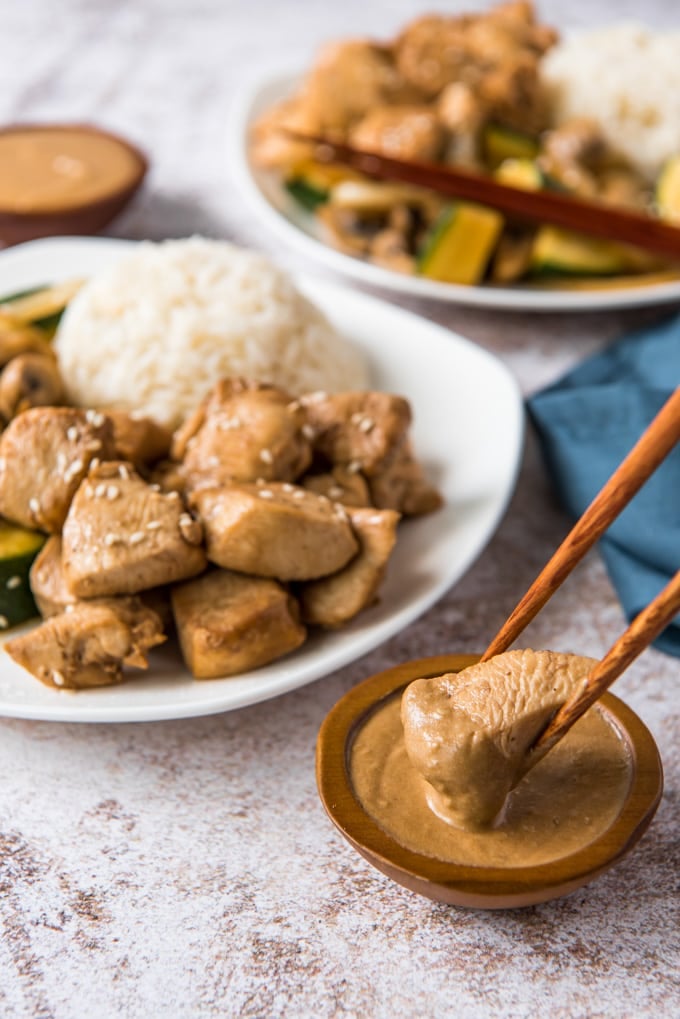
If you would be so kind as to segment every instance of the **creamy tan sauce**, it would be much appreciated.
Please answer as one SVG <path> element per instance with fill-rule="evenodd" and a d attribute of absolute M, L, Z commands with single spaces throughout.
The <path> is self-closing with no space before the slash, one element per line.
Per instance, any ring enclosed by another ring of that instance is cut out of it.
<path fill-rule="evenodd" d="M 0 209 L 17 213 L 55 212 L 103 199 L 132 183 L 139 171 L 140 164 L 134 153 L 114 139 L 94 131 L 57 127 L 11 130 L 0 134 Z"/>
<path fill-rule="evenodd" d="M 365 810 L 404 847 L 444 861 L 470 865 L 504 867 L 530 866 L 556 860 L 583 848 L 608 829 L 621 811 L 631 782 L 631 759 L 624 741 L 599 708 L 591 709 L 550 753 L 530 771 L 511 794 L 500 826 L 482 831 L 465 831 L 444 822 L 429 808 L 426 797 L 427 783 L 410 763 L 405 746 L 400 715 L 401 696 L 396 695 L 375 711 L 359 729 L 351 749 L 350 770 L 354 791 Z"/>

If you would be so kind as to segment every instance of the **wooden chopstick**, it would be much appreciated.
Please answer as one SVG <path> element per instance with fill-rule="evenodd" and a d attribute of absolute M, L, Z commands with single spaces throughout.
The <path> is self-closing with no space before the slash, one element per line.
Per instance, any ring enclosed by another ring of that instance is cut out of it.
<path fill-rule="evenodd" d="M 485 661 L 507 649 L 537 614 L 587 552 L 591 548 L 680 439 L 680 387 L 666 402 L 633 448 L 588 507 L 525 594 L 483 654 L 481 661 Z"/>
<path fill-rule="evenodd" d="M 680 570 L 670 582 L 650 604 L 637 615 L 629 627 L 613 645 L 589 675 L 582 689 L 561 707 L 534 743 L 531 752 L 540 750 L 543 755 L 562 738 L 567 731 L 671 621 L 680 610 Z"/>
<path fill-rule="evenodd" d="M 409 162 L 362 150 L 324 137 L 286 130 L 286 136 L 315 145 L 315 157 L 320 161 L 341 163 L 373 178 L 407 183 L 431 189 L 445 196 L 476 202 L 528 221 L 549 223 L 571 230 L 635 246 L 672 259 L 680 259 L 680 229 L 651 216 L 555 192 L 522 190 L 465 170 L 428 162 Z"/>

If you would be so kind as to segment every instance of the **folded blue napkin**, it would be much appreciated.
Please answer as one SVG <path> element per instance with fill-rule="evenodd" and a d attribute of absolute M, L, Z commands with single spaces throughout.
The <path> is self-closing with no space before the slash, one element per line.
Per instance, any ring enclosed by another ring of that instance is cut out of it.
<path fill-rule="evenodd" d="M 539 434 L 545 461 L 565 509 L 575 517 L 579 517 L 643 432 L 668 397 L 680 384 L 680 315 L 653 327 L 638 330 L 578 367 L 559 381 L 528 400 L 529 412 Z M 680 567 L 680 445 L 675 448 L 611 526 L 599 543 L 610 576 L 630 620 L 657 595 Z M 680 657 L 680 614 L 656 641 L 656 648 Z"/>

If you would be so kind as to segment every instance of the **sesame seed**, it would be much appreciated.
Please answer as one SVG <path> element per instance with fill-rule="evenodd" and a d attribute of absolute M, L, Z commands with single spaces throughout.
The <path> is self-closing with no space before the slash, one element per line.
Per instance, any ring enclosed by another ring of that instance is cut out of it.
<path fill-rule="evenodd" d="M 305 494 L 304 490 L 300 489 L 297 489 L 293 494 L 293 498 L 297 500 L 301 500 L 305 498 Z"/>
<path fill-rule="evenodd" d="M 301 408 L 301 404 L 299 400 L 295 400 L 287 404 L 286 410 L 291 413 L 295 413 Z"/>
<path fill-rule="evenodd" d="M 67 613 L 72 613 L 75 609 L 75 605 L 72 603 L 68 603 L 65 607 L 64 611 Z"/>
<path fill-rule="evenodd" d="M 180 499 L 180 494 L 176 491 L 172 491 L 168 493 L 167 494 L 167 498 L 170 499 L 174 501 L 179 501 Z"/>
<path fill-rule="evenodd" d="M 86 443 L 85 448 L 88 452 L 98 452 L 102 447 L 102 442 L 98 439 L 92 439 Z"/>
<path fill-rule="evenodd" d="M 267 499 L 273 499 L 273 494 L 271 490 L 263 488 L 259 490 L 258 495 L 260 498 Z"/>
<path fill-rule="evenodd" d="M 105 483 L 102 482 L 97 485 L 94 490 L 94 496 L 98 498 L 102 497 L 105 495 L 107 487 Z"/>
<path fill-rule="evenodd" d="M 218 456 L 211 456 L 207 462 L 207 467 L 216 467 L 219 465 L 220 461 Z"/>
<path fill-rule="evenodd" d="M 367 522 L 371 524 L 378 524 L 382 523 L 383 518 L 382 514 L 376 513 L 367 518 Z"/>
<path fill-rule="evenodd" d="M 267 464 L 273 464 L 273 455 L 270 449 L 265 448 L 259 451 L 259 459 L 263 462 Z"/>
<path fill-rule="evenodd" d="M 32 514 L 37 515 L 40 511 L 40 503 L 37 498 L 33 497 L 34 498 L 29 499 L 29 509 Z"/>
<path fill-rule="evenodd" d="M 146 525 L 146 529 L 151 531 L 160 529 L 162 525 L 160 520 L 151 520 Z"/>
<path fill-rule="evenodd" d="M 99 427 L 103 424 L 104 420 L 104 416 L 99 412 L 93 409 L 88 409 L 85 414 L 86 420 L 95 427 Z"/>
<path fill-rule="evenodd" d="M 329 497 L 333 499 L 337 499 L 341 498 L 344 493 L 344 489 L 340 486 L 334 485 L 329 488 L 328 493 Z"/>
<path fill-rule="evenodd" d="M 193 523 L 193 518 L 190 514 L 185 512 L 180 515 L 179 520 L 179 525 L 187 525 Z"/>
<path fill-rule="evenodd" d="M 62 673 L 55 669 L 51 673 L 51 677 L 54 684 L 58 686 L 65 686 L 65 679 Z"/>
<path fill-rule="evenodd" d="M 288 482 L 284 482 L 281 487 L 283 492 L 290 493 L 294 491 L 294 486 Z"/>
<path fill-rule="evenodd" d="M 364 417 L 361 422 L 359 426 L 360 431 L 364 433 L 368 433 L 375 427 L 375 423 L 372 419 L 368 417 Z"/>
<path fill-rule="evenodd" d="M 68 461 L 66 455 L 63 451 L 58 451 L 56 459 L 56 468 L 59 473 L 63 473 L 67 466 Z"/>
<path fill-rule="evenodd" d="M 315 429 L 309 423 L 305 423 L 300 430 L 305 438 L 311 441 L 315 438 Z"/>
<path fill-rule="evenodd" d="M 346 468 L 348 473 L 352 474 L 360 472 L 362 466 L 360 460 L 353 460 L 348 463 Z"/>
<path fill-rule="evenodd" d="M 20 586 L 22 582 L 22 578 L 18 575 L 14 575 L 7 580 L 6 585 L 7 589 L 11 590 L 15 589 Z"/>
<path fill-rule="evenodd" d="M 67 472 L 70 476 L 76 474 L 82 470 L 84 465 L 82 459 L 78 458 L 73 461 L 70 465 Z"/>
<path fill-rule="evenodd" d="M 94 495 L 94 488 L 90 485 L 86 485 L 83 490 L 86 497 L 91 499 Z"/>
<path fill-rule="evenodd" d="M 130 473 L 127 467 L 121 464 L 118 468 L 118 473 L 120 478 L 124 480 L 130 480 Z"/>
<path fill-rule="evenodd" d="M 100 464 L 100 458 L 96 457 L 95 457 L 91 459 L 89 466 L 90 470 L 92 470 L 98 468 Z"/>
<path fill-rule="evenodd" d="M 0 629 L 7 629 L 9 626 L 9 621 L 6 616 L 2 615 L 0 615 Z"/>
<path fill-rule="evenodd" d="M 112 533 L 107 533 L 104 538 L 104 544 L 109 547 L 113 546 L 114 544 L 119 543 L 121 539 L 116 535 Z"/>
<path fill-rule="evenodd" d="M 304 395 L 301 399 L 302 404 L 312 404 L 320 402 L 327 398 L 327 393 L 324 391 L 317 391 Z"/>
<path fill-rule="evenodd" d="M 140 531 L 136 531 L 131 534 L 129 540 L 129 544 L 134 545 L 141 543 L 145 538 L 144 533 Z"/>
<path fill-rule="evenodd" d="M 115 485 L 109 485 L 106 490 L 106 496 L 109 501 L 114 501 L 120 494 L 120 489 Z"/>
<path fill-rule="evenodd" d="M 154 483 L 149 486 L 152 491 L 156 492 L 160 492 L 161 491 L 161 487 L 158 483 Z"/>
<path fill-rule="evenodd" d="M 66 433 L 68 441 L 77 441 L 79 434 L 78 428 L 74 424 L 67 429 Z"/>
<path fill-rule="evenodd" d="M 360 424 L 363 418 L 363 414 L 360 412 L 354 412 L 350 417 L 350 423 L 356 425 Z"/>

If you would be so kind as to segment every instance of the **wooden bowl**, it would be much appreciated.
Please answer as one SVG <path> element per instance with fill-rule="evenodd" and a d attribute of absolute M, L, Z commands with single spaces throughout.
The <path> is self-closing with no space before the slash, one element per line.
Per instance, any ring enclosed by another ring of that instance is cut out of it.
<path fill-rule="evenodd" d="M 148 170 L 148 161 L 144 154 L 128 141 L 115 134 L 87 124 L 31 124 L 10 124 L 0 130 L 1 135 L 19 131 L 57 131 L 71 130 L 98 135 L 122 147 L 133 157 L 136 167 L 128 182 L 95 200 L 81 202 L 75 201 L 58 209 L 49 210 L 17 211 L 0 207 L 0 242 L 11 245 L 46 236 L 71 235 L 87 235 L 96 233 L 105 227 L 120 213 L 140 187 Z"/>
<path fill-rule="evenodd" d="M 348 692 L 327 715 L 318 735 L 316 765 L 318 790 L 325 809 L 336 827 L 363 857 L 389 877 L 413 891 L 440 902 L 472 908 L 497 909 L 520 907 L 547 901 L 569 893 L 595 879 L 630 851 L 650 824 L 659 803 L 663 786 L 663 774 L 657 747 L 648 729 L 624 702 L 607 692 L 599 700 L 600 707 L 613 719 L 629 746 L 632 765 L 631 786 L 622 810 L 610 828 L 583 849 L 555 861 L 528 867 L 504 868 L 478 867 L 449 863 L 406 849 L 380 827 L 356 799 L 349 774 L 349 757 L 354 735 L 376 706 L 415 679 L 459 671 L 477 662 L 480 656 L 446 655 L 412 661 L 375 675 Z"/>

